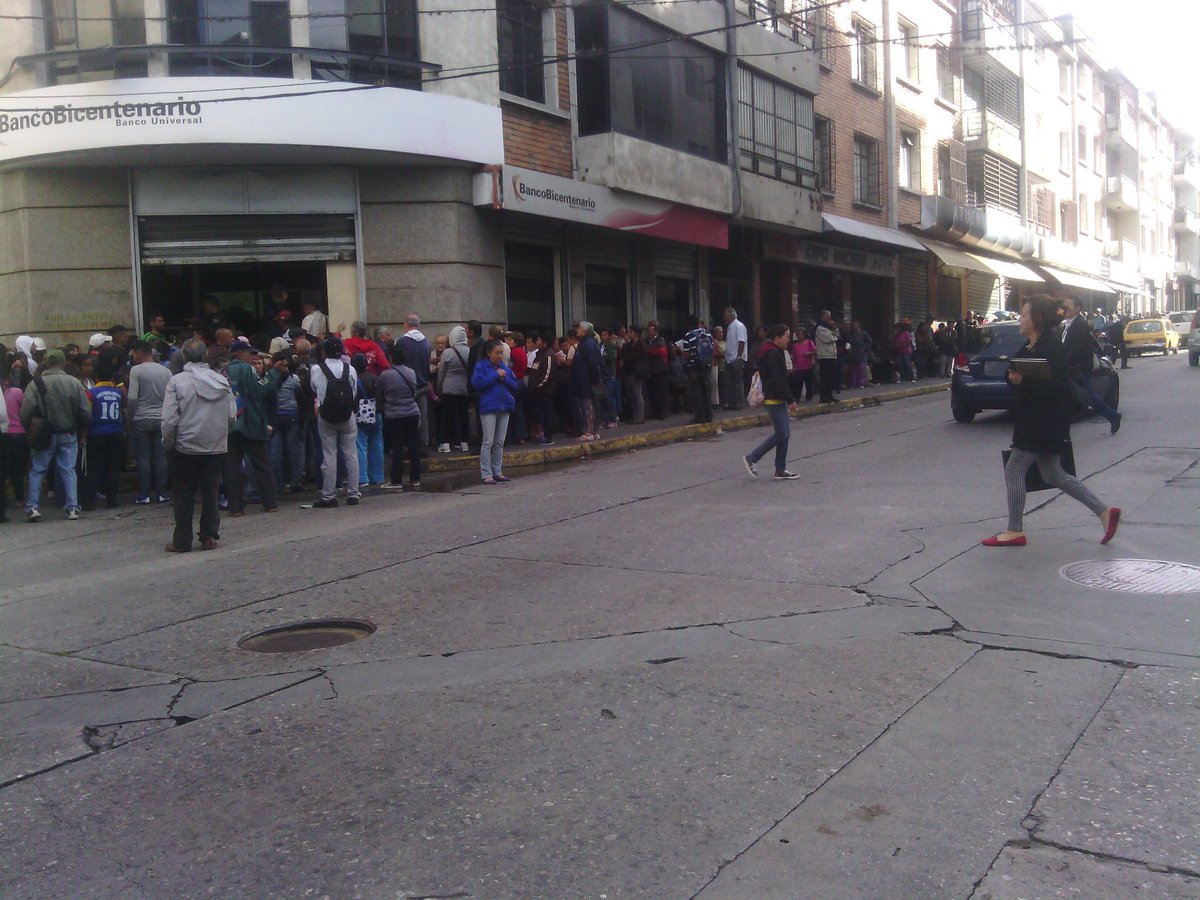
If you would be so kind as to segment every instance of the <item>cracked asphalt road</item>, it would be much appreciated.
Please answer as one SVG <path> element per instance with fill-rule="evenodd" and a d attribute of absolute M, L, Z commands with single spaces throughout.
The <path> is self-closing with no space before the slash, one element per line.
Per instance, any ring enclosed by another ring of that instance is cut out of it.
<path fill-rule="evenodd" d="M 738 461 L 763 432 L 742 432 L 519 477 L 510 487 L 370 498 L 358 508 L 226 520 L 219 553 L 165 557 L 166 510 L 140 510 L 0 529 L 0 895 L 12 896 L 661 897 L 1200 897 L 1200 627 L 1200 593 L 1136 594 L 1083 587 L 1059 575 L 1069 562 L 1139 558 L 1199 565 L 1200 445 L 1179 410 L 1199 389 L 1197 372 L 1175 358 L 1136 361 L 1124 379 L 1125 427 L 1113 438 L 1099 419 L 1075 425 L 1076 461 L 1095 490 L 1125 510 L 1117 541 L 1100 548 L 1098 524 L 1067 498 L 1031 504 L 1028 548 L 986 551 L 977 541 L 1004 526 L 1000 454 L 1012 426 L 999 414 L 956 426 L 942 394 L 798 422 L 788 460 L 801 482 L 750 481 Z M 378 629 L 368 640 L 308 653 L 256 654 L 237 649 L 238 639 L 261 628 L 321 616 L 370 620 Z"/>

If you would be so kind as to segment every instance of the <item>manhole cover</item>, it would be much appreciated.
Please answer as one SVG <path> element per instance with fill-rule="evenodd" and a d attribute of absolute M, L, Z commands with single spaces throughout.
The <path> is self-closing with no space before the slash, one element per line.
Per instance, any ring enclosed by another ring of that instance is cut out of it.
<path fill-rule="evenodd" d="M 330 648 L 364 639 L 375 632 L 376 626 L 368 622 L 348 619 L 325 619 L 300 622 L 271 627 L 247 636 L 238 641 L 238 648 L 245 650 L 264 653 L 280 653 L 305 651 Z"/>
<path fill-rule="evenodd" d="M 1116 559 L 1112 560 L 1091 560 L 1075 562 L 1064 567 L 1060 572 L 1064 577 L 1084 586 L 1106 590 L 1150 594 L 1168 594 L 1200 592 L 1200 567 L 1179 563 L 1155 560 L 1135 559 Z"/>

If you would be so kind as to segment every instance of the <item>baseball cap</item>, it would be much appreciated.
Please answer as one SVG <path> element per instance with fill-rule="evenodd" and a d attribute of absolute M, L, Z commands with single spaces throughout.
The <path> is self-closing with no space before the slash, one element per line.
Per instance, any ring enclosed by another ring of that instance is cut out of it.
<path fill-rule="evenodd" d="M 65 363 L 66 359 L 66 356 L 63 350 L 57 348 L 47 352 L 45 360 L 46 365 L 52 365 Z"/>
<path fill-rule="evenodd" d="M 253 351 L 254 348 L 246 341 L 240 338 L 235 340 L 234 340 L 230 346 L 229 351 L 232 354 L 245 351 Z"/>
<path fill-rule="evenodd" d="M 286 309 L 282 309 L 277 315 L 277 318 L 282 322 L 289 322 L 293 319 L 293 315 L 291 311 Z"/>
<path fill-rule="evenodd" d="M 93 333 L 89 339 L 89 347 L 92 349 L 96 349 L 112 341 L 111 335 L 102 333 Z"/>
<path fill-rule="evenodd" d="M 44 351 L 48 348 L 46 342 L 42 337 L 33 337 L 31 346 L 33 350 Z"/>

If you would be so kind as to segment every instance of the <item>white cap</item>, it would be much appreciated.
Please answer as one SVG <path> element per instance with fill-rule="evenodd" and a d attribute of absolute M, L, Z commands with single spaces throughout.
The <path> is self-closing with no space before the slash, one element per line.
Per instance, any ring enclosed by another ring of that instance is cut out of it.
<path fill-rule="evenodd" d="M 109 343 L 113 340 L 111 336 L 103 333 L 94 333 L 89 339 L 89 347 L 93 349 L 101 348 L 105 343 Z"/>
<path fill-rule="evenodd" d="M 40 351 L 43 351 L 47 349 L 46 341 L 40 337 L 34 337 L 32 340 L 32 349 Z"/>

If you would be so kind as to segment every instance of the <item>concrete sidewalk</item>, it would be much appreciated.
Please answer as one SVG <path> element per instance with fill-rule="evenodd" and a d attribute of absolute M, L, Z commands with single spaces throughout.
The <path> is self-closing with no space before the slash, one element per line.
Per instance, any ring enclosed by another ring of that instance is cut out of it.
<path fill-rule="evenodd" d="M 569 435 L 559 435 L 553 446 L 543 446 L 532 443 L 505 447 L 504 464 L 511 467 L 537 466 L 586 457 L 591 457 L 659 446 L 714 435 L 720 430 L 726 432 L 769 425 L 768 415 L 761 409 L 746 406 L 741 411 L 713 410 L 713 423 L 693 424 L 688 413 L 675 414 L 664 421 L 648 421 L 640 426 L 621 423 L 617 429 L 605 429 L 598 441 L 580 442 Z M 843 390 L 834 404 L 822 404 L 816 400 L 799 403 L 794 418 L 800 419 L 875 406 L 891 401 L 947 391 L 950 379 L 931 378 L 915 383 L 877 385 L 860 390 Z M 456 452 L 451 454 L 432 454 L 421 462 L 425 473 L 444 473 L 472 470 L 478 468 L 479 452 Z"/>

